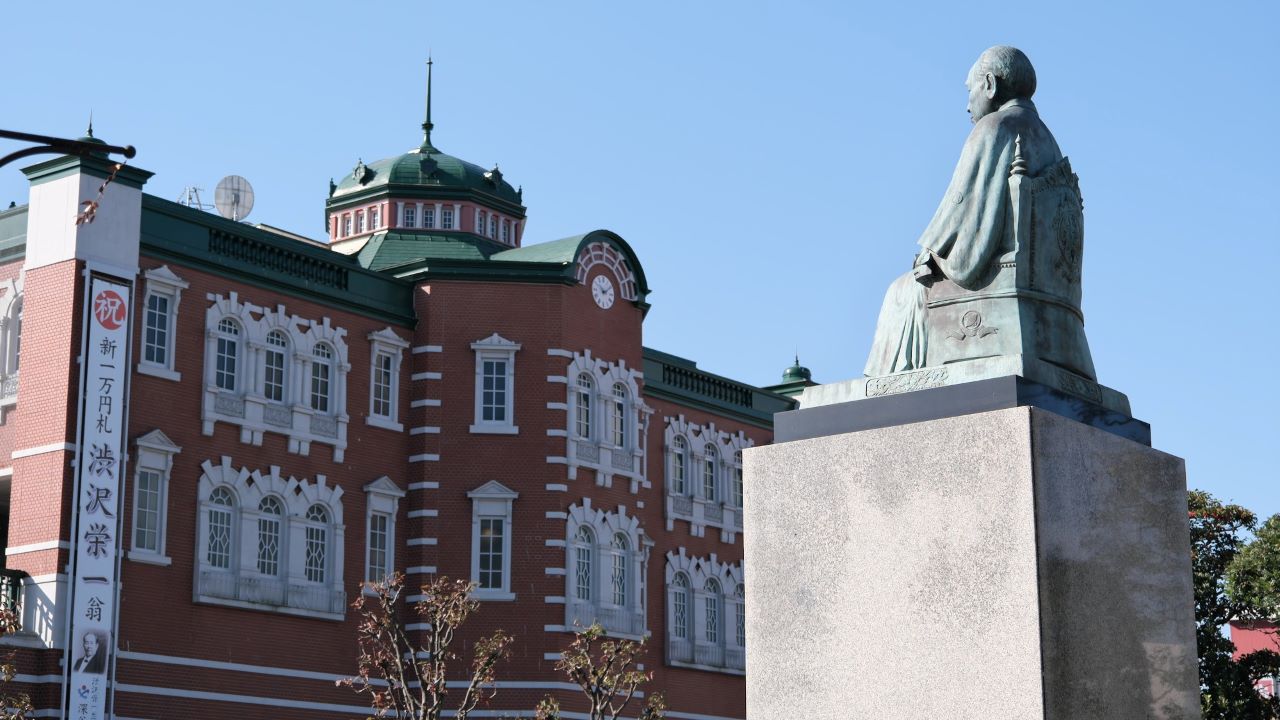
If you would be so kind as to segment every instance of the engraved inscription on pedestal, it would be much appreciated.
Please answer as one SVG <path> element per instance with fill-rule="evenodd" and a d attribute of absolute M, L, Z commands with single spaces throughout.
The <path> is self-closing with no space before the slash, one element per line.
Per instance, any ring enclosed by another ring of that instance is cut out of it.
<path fill-rule="evenodd" d="M 869 379 L 866 384 L 866 397 L 873 397 L 914 391 L 944 386 L 949 372 L 944 368 L 940 368 L 891 376 L 874 378 Z"/>

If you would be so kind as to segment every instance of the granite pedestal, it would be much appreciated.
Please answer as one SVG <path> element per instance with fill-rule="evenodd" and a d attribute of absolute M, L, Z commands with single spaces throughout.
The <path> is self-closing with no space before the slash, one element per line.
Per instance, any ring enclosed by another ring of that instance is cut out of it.
<path fill-rule="evenodd" d="M 1084 719 L 1199 718 L 1184 462 L 1131 439 L 1027 403 L 1011 407 L 905 424 L 797 439 L 745 451 L 748 720 Z"/>

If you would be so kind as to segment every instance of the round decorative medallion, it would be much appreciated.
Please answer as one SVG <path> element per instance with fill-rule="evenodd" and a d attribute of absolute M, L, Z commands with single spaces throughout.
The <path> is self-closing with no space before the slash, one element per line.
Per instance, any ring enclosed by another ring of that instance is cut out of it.
<path fill-rule="evenodd" d="M 612 281 L 605 275 L 601 274 L 596 276 L 591 284 L 592 295 L 597 305 L 603 309 L 607 309 L 611 307 L 615 300 L 615 290 Z"/>

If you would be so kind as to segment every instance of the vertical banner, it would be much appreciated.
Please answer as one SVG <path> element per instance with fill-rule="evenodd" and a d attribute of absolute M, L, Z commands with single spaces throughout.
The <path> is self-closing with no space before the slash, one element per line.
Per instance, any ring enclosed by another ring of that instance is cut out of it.
<path fill-rule="evenodd" d="M 125 451 L 125 411 L 130 332 L 132 283 L 90 274 L 82 372 L 73 526 L 71 596 L 65 655 L 66 691 L 64 719 L 71 720 L 105 720 L 108 701 L 108 673 L 112 666 L 110 654 L 115 645 L 120 541 L 123 456 Z"/>

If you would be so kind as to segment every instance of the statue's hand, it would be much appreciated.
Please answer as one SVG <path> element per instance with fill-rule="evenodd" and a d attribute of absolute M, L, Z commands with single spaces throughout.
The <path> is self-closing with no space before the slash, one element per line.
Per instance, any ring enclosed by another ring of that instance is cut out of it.
<path fill-rule="evenodd" d="M 929 286 L 937 279 L 938 274 L 938 268 L 935 259 L 930 251 L 925 248 L 916 259 L 912 272 L 913 276 L 918 283 Z"/>

